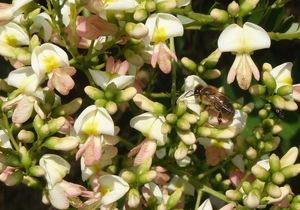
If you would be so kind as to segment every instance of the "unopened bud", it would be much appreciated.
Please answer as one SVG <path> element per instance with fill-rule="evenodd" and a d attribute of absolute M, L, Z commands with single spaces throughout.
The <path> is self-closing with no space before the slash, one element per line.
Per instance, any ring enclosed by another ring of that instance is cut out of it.
<path fill-rule="evenodd" d="M 176 125 L 178 128 L 184 131 L 186 131 L 190 130 L 191 126 L 188 121 L 182 118 L 181 117 L 178 121 L 177 119 Z"/>
<path fill-rule="evenodd" d="M 136 180 L 136 176 L 133 172 L 129 171 L 124 171 L 121 173 L 121 177 L 129 184 L 131 184 L 135 182 Z"/>
<path fill-rule="evenodd" d="M 161 131 L 163 134 L 167 134 L 171 132 L 172 128 L 169 124 L 165 122 L 165 123 L 162 124 Z"/>
<path fill-rule="evenodd" d="M 27 169 L 31 164 L 31 158 L 27 150 L 24 146 L 21 146 L 19 149 L 19 153 L 21 162 L 24 167 L 25 168 Z"/>
<path fill-rule="evenodd" d="M 204 112 L 201 112 L 199 120 L 197 121 L 197 125 L 201 126 L 202 125 L 208 121 L 208 119 L 209 115 L 207 111 L 202 111 Z"/>
<path fill-rule="evenodd" d="M 275 134 L 276 134 L 280 133 L 283 129 L 281 125 L 274 125 L 274 127 L 272 129 L 272 133 Z"/>
<path fill-rule="evenodd" d="M 61 117 L 57 118 L 49 120 L 50 121 L 46 124 L 48 124 L 49 131 L 52 135 L 53 134 L 60 130 L 60 129 L 65 123 L 66 119 L 64 117 Z"/>
<path fill-rule="evenodd" d="M 38 179 L 30 176 L 24 176 L 22 182 L 24 184 L 31 188 L 40 189 L 42 188 L 42 185 Z"/>
<path fill-rule="evenodd" d="M 227 190 L 225 194 L 227 198 L 228 198 L 233 201 L 240 201 L 242 198 L 242 193 L 237 190 L 235 190 L 229 189 L 231 190 Z"/>
<path fill-rule="evenodd" d="M 32 143 L 34 140 L 34 133 L 31 131 L 27 131 L 23 129 L 18 133 L 18 135 L 17 136 L 20 141 L 24 143 Z"/>
<path fill-rule="evenodd" d="M 233 1 L 228 5 L 227 10 L 231 16 L 235 17 L 239 12 L 239 4 L 234 1 Z"/>
<path fill-rule="evenodd" d="M 177 120 L 177 115 L 172 113 L 171 113 L 167 115 L 166 118 L 167 122 L 171 124 L 174 124 Z"/>
<path fill-rule="evenodd" d="M 120 91 L 120 92 L 117 96 L 115 100 L 118 103 L 126 102 L 130 100 L 136 95 L 137 91 L 134 87 L 129 87 L 125 89 Z"/>
<path fill-rule="evenodd" d="M 195 114 L 192 114 L 187 112 L 181 117 L 186 120 L 191 124 L 193 124 L 197 122 L 198 118 Z"/>
<path fill-rule="evenodd" d="M 279 198 L 281 196 L 281 192 L 280 188 L 276 185 L 275 185 L 272 183 L 268 183 L 266 187 L 266 190 L 269 195 L 274 198 Z"/>
<path fill-rule="evenodd" d="M 4 3 L 0 3 L 0 25 L 4 25 L 8 23 L 14 18 L 12 6 L 11 4 Z"/>
<path fill-rule="evenodd" d="M 273 173 L 271 178 L 273 183 L 277 185 L 280 185 L 284 183 L 285 182 L 285 178 L 283 174 L 280 172 L 276 172 L 274 173 Z"/>
<path fill-rule="evenodd" d="M 270 169 L 271 172 L 274 173 L 280 170 L 281 166 L 279 157 L 275 154 L 272 154 L 269 159 Z"/>
<path fill-rule="evenodd" d="M 185 145 L 181 143 L 180 145 L 179 143 L 179 146 L 176 150 L 174 154 L 174 156 L 176 160 L 180 160 L 186 157 L 188 153 L 188 149 Z"/>
<path fill-rule="evenodd" d="M 242 107 L 242 111 L 247 113 L 251 113 L 253 110 L 255 106 L 255 104 L 253 103 L 249 103 L 247 104 Z"/>
<path fill-rule="evenodd" d="M 142 109 L 146 111 L 154 113 L 158 115 L 162 115 L 165 111 L 166 110 L 165 106 L 157 102 L 154 102 L 149 99 L 141 94 L 136 94 L 133 98 L 134 101 L 137 106 Z"/>
<path fill-rule="evenodd" d="M 248 194 L 249 194 L 252 189 L 252 186 L 250 182 L 246 181 L 245 180 L 242 184 L 242 187 L 245 193 Z"/>
<path fill-rule="evenodd" d="M 145 7 L 148 12 L 152 12 L 156 10 L 156 3 L 155 2 L 151 0 L 147 0 L 145 6 Z"/>
<path fill-rule="evenodd" d="M 132 37 L 136 39 L 140 39 L 146 36 L 147 36 L 148 33 L 148 29 L 143 23 L 139 23 L 137 24 L 129 22 L 130 23 L 127 23 L 125 27 L 125 31 Z"/>
<path fill-rule="evenodd" d="M 296 102 L 292 100 L 288 100 L 290 101 L 285 101 L 285 104 L 284 109 L 290 111 L 296 111 L 298 108 L 298 106 Z"/>
<path fill-rule="evenodd" d="M 140 203 L 140 194 L 138 190 L 134 189 L 130 189 L 130 191 L 128 193 L 128 206 L 131 208 L 137 208 Z"/>
<path fill-rule="evenodd" d="M 258 114 L 261 119 L 266 119 L 264 118 L 268 117 L 269 113 L 266 109 L 262 109 L 260 110 L 259 110 Z"/>
<path fill-rule="evenodd" d="M 298 156 L 298 149 L 297 147 L 294 147 L 290 148 L 286 154 L 280 159 L 281 168 L 283 168 L 287 166 L 293 165 L 295 163 Z"/>
<path fill-rule="evenodd" d="M 259 1 L 260 0 L 245 0 L 241 2 L 240 6 L 240 10 L 239 15 L 242 17 L 250 13 L 257 5 Z"/>
<path fill-rule="evenodd" d="M 260 197 L 257 192 L 258 191 L 252 191 L 244 198 L 243 202 L 245 206 L 251 209 L 256 209 L 258 206 L 260 202 Z"/>
<path fill-rule="evenodd" d="M 100 98 L 103 98 L 104 96 L 104 92 L 101 90 L 95 87 L 91 86 L 86 86 L 84 89 L 84 91 L 91 99 L 96 100 Z"/>
<path fill-rule="evenodd" d="M 105 108 L 108 112 L 111 116 L 112 115 L 116 113 L 118 108 L 117 109 L 117 104 L 116 103 L 112 101 L 108 101 L 105 106 Z"/>
<path fill-rule="evenodd" d="M 251 171 L 256 177 L 257 178 L 263 181 L 265 181 L 269 178 L 269 174 L 270 175 L 268 171 L 259 165 L 254 165 L 251 169 Z"/>
<path fill-rule="evenodd" d="M 37 177 L 41 177 L 45 175 L 45 170 L 40 166 L 33 166 L 29 168 L 29 173 L 33 176 Z"/>
<path fill-rule="evenodd" d="M 210 16 L 213 17 L 213 18 L 216 22 L 225 23 L 227 22 L 229 17 L 227 11 L 215 8 L 210 12 Z"/>
<path fill-rule="evenodd" d="M 185 68 L 186 68 L 190 71 L 192 72 L 196 72 L 197 68 L 197 64 L 192 60 L 186 57 L 183 57 L 181 60 L 181 62 Z"/>
<path fill-rule="evenodd" d="M 290 165 L 286 167 L 281 170 L 281 173 L 284 175 L 285 179 L 291 178 L 297 176 L 300 172 L 300 164 L 296 164 L 294 165 Z"/>
<path fill-rule="evenodd" d="M 199 136 L 206 137 L 210 136 L 211 134 L 212 133 L 210 128 L 204 127 L 200 127 L 197 129 L 197 133 Z"/>
<path fill-rule="evenodd" d="M 141 184 L 149 183 L 150 182 L 156 178 L 157 174 L 157 172 L 153 170 L 151 170 L 143 174 L 141 174 L 138 178 L 138 182 Z"/>
<path fill-rule="evenodd" d="M 156 9 L 160 12 L 169 12 L 174 9 L 175 9 L 177 5 L 176 0 L 167 0 L 165 1 L 161 1 L 158 3 L 156 3 Z"/>
<path fill-rule="evenodd" d="M 145 172 L 149 171 L 152 164 L 152 159 L 150 156 L 149 158 L 145 160 L 142 164 L 139 165 L 137 169 L 136 174 L 140 175 L 145 173 Z"/>
<path fill-rule="evenodd" d="M 272 65 L 269 63 L 264 63 L 262 67 L 263 71 L 271 71 L 272 69 Z"/>
<path fill-rule="evenodd" d="M 135 21 L 141 22 L 145 20 L 148 16 L 147 11 L 143 9 L 137 9 L 134 13 L 133 17 Z"/>
<path fill-rule="evenodd" d="M 60 116 L 71 115 L 78 111 L 82 104 L 82 99 L 80 98 L 75 98 L 75 99 L 68 103 L 63 105 L 59 106 L 55 109 L 53 114 L 56 116 Z"/>
<path fill-rule="evenodd" d="M 285 101 L 283 97 L 282 99 L 282 97 L 278 95 L 274 95 L 273 97 L 272 95 L 272 102 L 274 106 L 280 109 L 285 109 Z"/>
<path fill-rule="evenodd" d="M 265 71 L 263 73 L 263 78 L 262 80 L 264 84 L 265 84 L 267 88 L 270 93 L 273 93 L 276 87 L 276 82 L 274 78 L 270 73 L 271 72 Z"/>
<path fill-rule="evenodd" d="M 277 89 L 277 94 L 281 96 L 286 96 L 292 94 L 293 90 L 293 86 L 291 85 L 284 85 Z"/>
<path fill-rule="evenodd" d="M 5 181 L 5 184 L 8 186 L 13 186 L 19 184 L 21 182 L 22 182 L 23 177 L 23 173 L 19 170 L 16 170 L 16 171 L 9 175 Z"/>
<path fill-rule="evenodd" d="M 31 39 L 30 38 L 29 48 L 31 52 L 32 52 L 34 48 L 41 45 L 39 38 L 37 35 L 33 35 Z"/>
<path fill-rule="evenodd" d="M 254 96 L 263 96 L 266 92 L 266 87 L 262 85 L 258 84 L 254 84 L 256 85 L 252 85 L 249 89 L 250 94 Z"/>
<path fill-rule="evenodd" d="M 252 147 L 251 147 L 247 149 L 246 153 L 247 157 L 251 160 L 255 159 L 257 156 L 257 151 Z"/>
<path fill-rule="evenodd" d="M 98 107 L 105 107 L 105 106 L 107 102 L 107 100 L 105 99 L 98 99 L 95 101 L 95 105 Z"/>
<path fill-rule="evenodd" d="M 207 58 L 203 59 L 200 64 L 202 64 L 199 66 L 204 66 L 206 68 L 210 69 L 215 67 L 219 60 L 222 53 L 221 52 L 218 48 L 217 50 L 216 50 L 210 54 Z"/>
<path fill-rule="evenodd" d="M 299 210 L 300 208 L 300 203 L 293 203 L 289 206 L 289 210 Z"/>
<path fill-rule="evenodd" d="M 183 191 L 183 187 L 179 187 L 181 188 L 177 188 L 170 196 L 167 202 L 167 209 L 174 209 L 174 208 L 178 203 L 182 195 Z"/>
<path fill-rule="evenodd" d="M 204 78 L 202 79 L 208 79 L 210 80 L 219 78 L 221 75 L 221 74 L 220 70 L 216 69 L 211 69 L 213 70 L 208 70 L 204 72 L 201 76 Z"/>
<path fill-rule="evenodd" d="M 186 112 L 187 108 L 186 102 L 182 101 L 179 101 L 177 104 L 176 109 L 175 107 L 174 113 L 179 117 L 181 116 Z"/>
<path fill-rule="evenodd" d="M 43 145 L 44 146 L 49 149 L 56 150 L 67 151 L 75 149 L 79 144 L 80 143 L 80 139 L 76 137 L 71 136 L 67 136 L 62 138 L 56 137 L 51 137 L 46 140 Z"/>

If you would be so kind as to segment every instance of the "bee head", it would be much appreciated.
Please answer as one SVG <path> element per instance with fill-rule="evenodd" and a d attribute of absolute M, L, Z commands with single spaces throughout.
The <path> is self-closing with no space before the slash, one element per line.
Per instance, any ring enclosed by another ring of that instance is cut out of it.
<path fill-rule="evenodd" d="M 201 85 L 197 85 L 194 90 L 194 96 L 197 96 L 195 97 L 200 96 L 201 91 L 203 88 L 203 86 Z"/>

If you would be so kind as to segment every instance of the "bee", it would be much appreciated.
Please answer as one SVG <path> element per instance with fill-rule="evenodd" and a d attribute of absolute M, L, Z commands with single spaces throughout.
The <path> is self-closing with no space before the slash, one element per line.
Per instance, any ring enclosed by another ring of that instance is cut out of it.
<path fill-rule="evenodd" d="M 197 85 L 194 90 L 194 94 L 195 98 L 200 100 L 202 104 L 206 106 L 206 110 L 208 111 L 209 115 L 208 123 L 214 126 L 219 127 L 227 127 L 232 123 L 235 112 L 235 110 L 229 98 L 222 93 L 218 91 L 215 87 L 211 86 L 207 86 Z"/>

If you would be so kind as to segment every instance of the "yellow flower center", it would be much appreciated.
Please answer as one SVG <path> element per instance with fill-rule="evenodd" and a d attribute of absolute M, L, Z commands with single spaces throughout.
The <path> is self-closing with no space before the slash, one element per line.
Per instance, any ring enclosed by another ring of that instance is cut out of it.
<path fill-rule="evenodd" d="M 108 193 L 111 192 L 111 188 L 108 186 L 101 186 L 100 189 L 101 195 L 103 196 Z"/>
<path fill-rule="evenodd" d="M 103 3 L 106 4 L 113 3 L 117 1 L 118 0 L 103 0 Z"/>
<path fill-rule="evenodd" d="M 211 143 L 213 146 L 217 146 L 223 148 L 224 148 L 224 142 L 215 140 L 212 140 Z"/>
<path fill-rule="evenodd" d="M 165 42 L 163 41 L 167 40 L 167 34 L 165 28 L 159 27 L 161 28 L 157 27 L 154 32 L 153 37 L 153 38 L 154 43 Z"/>
<path fill-rule="evenodd" d="M 49 73 L 53 71 L 53 69 L 57 68 L 61 65 L 59 65 L 59 61 L 57 60 L 56 56 L 52 55 L 50 55 L 48 56 L 43 59 L 43 63 L 47 72 Z"/>
<path fill-rule="evenodd" d="M 15 47 L 17 43 L 17 39 L 15 35 L 13 34 L 8 34 L 4 37 L 6 44 L 7 44 L 14 47 L 14 45 Z"/>
<path fill-rule="evenodd" d="M 99 127 L 98 123 L 100 122 L 96 122 L 95 119 L 96 118 L 91 118 L 89 119 L 84 123 L 82 127 L 82 131 L 88 135 L 92 136 L 93 135 L 97 135 L 99 134 L 98 129 L 98 125 Z"/>

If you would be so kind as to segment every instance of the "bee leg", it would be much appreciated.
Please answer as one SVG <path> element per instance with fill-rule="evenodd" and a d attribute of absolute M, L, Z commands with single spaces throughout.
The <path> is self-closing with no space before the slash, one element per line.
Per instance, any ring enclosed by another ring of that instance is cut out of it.
<path fill-rule="evenodd" d="M 220 125 L 222 122 L 222 114 L 220 112 L 218 115 L 218 124 Z"/>

